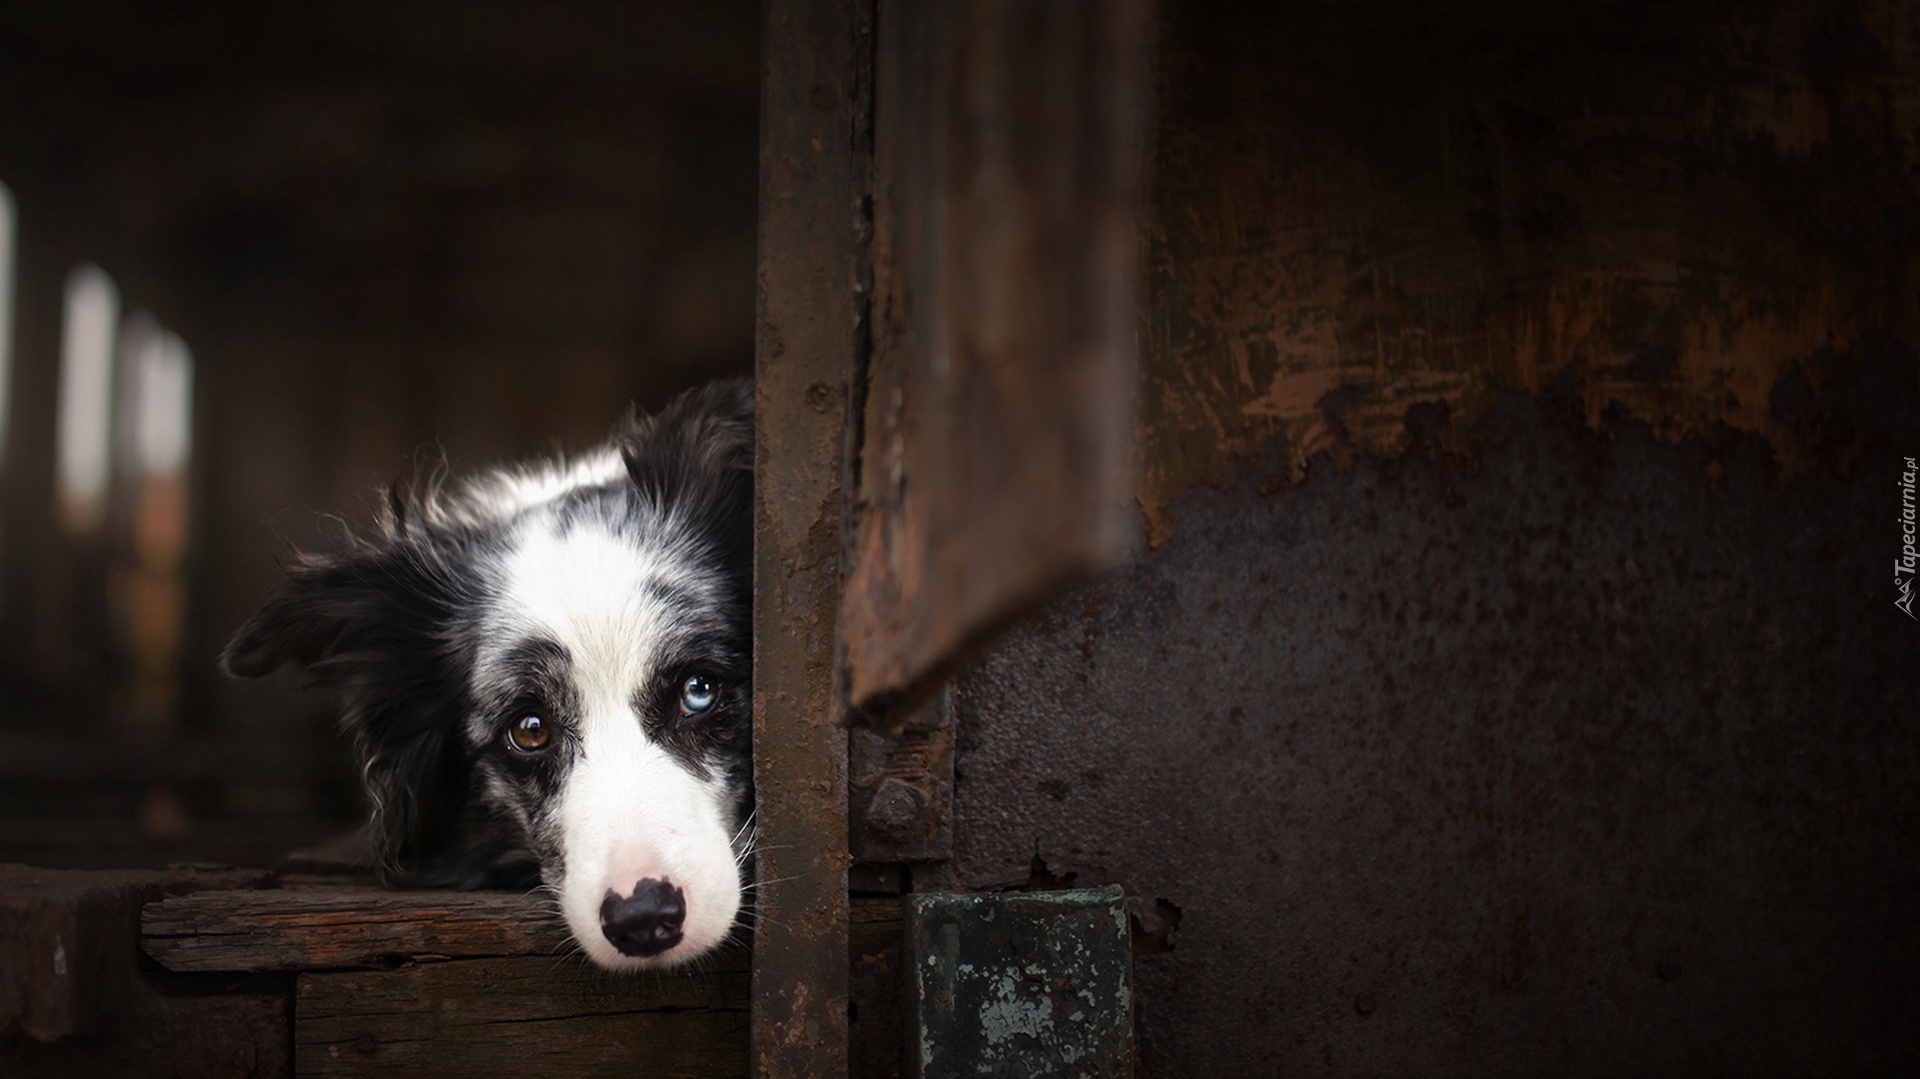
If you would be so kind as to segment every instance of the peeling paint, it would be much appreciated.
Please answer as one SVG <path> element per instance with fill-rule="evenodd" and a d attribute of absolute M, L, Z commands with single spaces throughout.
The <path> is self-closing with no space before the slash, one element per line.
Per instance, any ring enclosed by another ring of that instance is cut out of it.
<path fill-rule="evenodd" d="M 1783 477 L 1807 473 L 1846 451 L 1830 430 L 1789 422 L 1770 407 L 1776 388 L 1797 375 L 1817 386 L 1824 357 L 1843 357 L 1874 332 L 1920 337 L 1920 166 L 1920 93 L 1909 5 L 1798 3 L 1735 9 L 1680 2 L 1638 22 L 1601 8 L 1489 4 L 1468 9 L 1410 4 L 1384 22 L 1358 6 L 1272 13 L 1167 6 L 1149 262 L 1149 342 L 1142 402 L 1140 501 L 1155 545 L 1174 535 L 1171 499 L 1195 485 L 1217 483 L 1237 460 L 1279 452 L 1299 479 L 1312 458 L 1397 457 L 1409 447 L 1406 412 L 1414 404 L 1443 403 L 1456 437 L 1469 432 L 1504 393 L 1570 392 L 1593 428 L 1630 417 L 1675 443 L 1728 431 L 1762 437 Z"/>
<path fill-rule="evenodd" d="M 1910 719 L 1920 688 L 1911 626 L 1886 585 L 1897 463 L 1920 446 L 1920 7 L 1869 0 L 1580 4 L 1164 0 L 1142 413 L 1140 501 L 1157 544 L 1134 565 L 1016 627 L 955 683 L 954 858 L 913 872 L 915 888 L 971 889 L 1113 881 L 1133 896 L 1140 1075 L 1666 1075 L 1897 1071 L 1914 1056 L 1920 929 L 1893 897 L 1920 889 L 1914 829 L 1920 758 Z"/>
<path fill-rule="evenodd" d="M 911 1075 L 1004 1074 L 1101 1077 L 1131 1076 L 1131 967 L 1123 890 L 1109 888 L 1045 893 L 944 895 L 923 893 L 906 897 L 905 921 L 909 963 Z"/>

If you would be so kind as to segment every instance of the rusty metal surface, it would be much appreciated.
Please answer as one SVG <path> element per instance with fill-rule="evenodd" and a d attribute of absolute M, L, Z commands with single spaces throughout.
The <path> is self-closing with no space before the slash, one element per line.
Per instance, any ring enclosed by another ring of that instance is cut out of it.
<path fill-rule="evenodd" d="M 903 899 L 904 939 L 902 966 L 907 988 L 906 1022 L 907 1074 L 917 1079 L 942 1079 L 949 1076 L 1046 1076 L 1061 1079 L 1130 1079 L 1133 1074 L 1129 936 L 1124 896 L 1119 887 L 1011 894 L 913 894 Z"/>
<path fill-rule="evenodd" d="M 1664 439 L 1700 438 L 1722 429 L 1760 435 L 1788 474 L 1809 474 L 1856 453 L 1770 407 L 1780 387 L 1819 386 L 1829 357 L 1880 331 L 1920 338 L 1920 214 L 1914 203 L 1920 167 L 1920 43 L 1908 0 L 1540 4 L 1495 0 L 1463 5 L 1412 0 L 1273 5 L 1252 0 L 1166 0 L 1158 36 L 1158 110 L 1149 283 L 1152 330 L 1144 360 L 1142 497 L 1155 543 L 1176 533 L 1171 503 L 1184 489 L 1223 477 L 1238 459 L 1281 446 L 1299 474 L 1317 454 L 1336 461 L 1406 449 L 1402 415 L 1412 403 L 1446 403 L 1454 428 L 1464 431 L 1505 392 L 1537 392 L 1557 378 L 1572 378 L 1589 423 L 1612 411 L 1646 420 Z"/>
<path fill-rule="evenodd" d="M 915 887 L 1122 883 L 1134 918 L 1141 1074 L 1859 1074 L 1898 1070 L 1920 1053 L 1920 914 L 1920 739 L 1920 627 L 1894 606 L 1902 460 L 1920 453 L 1919 30 L 1908 4 L 1789 1 L 1761 5 L 1295 4 L 1170 0 L 1162 6 L 1140 503 L 1154 546 L 1138 563 L 1027 621 L 956 682 L 955 860 L 914 870 Z"/>
<path fill-rule="evenodd" d="M 1398 463 L 1324 471 L 1279 497 L 1262 494 L 1258 467 L 1177 500 L 1182 532 L 1135 569 L 1050 608 L 959 681 L 955 861 L 925 886 L 984 887 L 1032 875 L 1125 885 L 1135 908 L 1163 912 L 1162 951 L 1135 963 L 1142 1075 L 1323 1074 L 1791 1075 L 1891 1071 L 1920 1052 L 1920 922 L 1909 899 L 1920 885 L 1920 741 L 1914 738 L 1920 632 L 1891 602 L 1897 463 L 1881 455 L 1849 476 L 1777 483 L 1757 439 L 1734 441 L 1719 482 L 1703 479 L 1703 453 L 1664 445 L 1636 424 L 1605 438 L 1587 433 L 1570 402 L 1561 414 L 1512 398 L 1484 419 L 1476 461 L 1426 446 Z M 1895 405 L 1920 411 L 1910 380 Z"/>
<path fill-rule="evenodd" d="M 867 385 L 857 545 L 841 612 L 852 700 L 863 719 L 893 727 L 969 648 L 1010 618 L 1070 582 L 1125 555 L 1131 539 L 1125 504 L 1131 489 L 1130 400 L 1135 374 L 1138 201 L 1146 119 L 1145 0 L 1102 3 L 981 0 L 959 3 L 892 0 L 880 6 L 874 101 L 873 355 Z"/>
<path fill-rule="evenodd" d="M 857 728 L 849 733 L 851 856 L 861 863 L 907 863 L 939 860 L 951 857 L 952 825 L 953 741 L 950 688 L 944 687 L 934 697 L 913 710 L 895 735 Z"/>
<path fill-rule="evenodd" d="M 769 1078 L 843 1075 L 847 1067 L 848 937 L 846 734 L 835 715 L 835 623 L 840 584 L 842 473 L 850 377 L 856 364 L 858 308 L 853 288 L 859 239 L 856 218 L 865 179 L 854 144 L 864 5 L 844 0 L 776 0 L 767 7 L 762 114 L 759 314 L 756 357 L 755 748 L 759 841 L 751 1046 L 754 1074 Z"/>

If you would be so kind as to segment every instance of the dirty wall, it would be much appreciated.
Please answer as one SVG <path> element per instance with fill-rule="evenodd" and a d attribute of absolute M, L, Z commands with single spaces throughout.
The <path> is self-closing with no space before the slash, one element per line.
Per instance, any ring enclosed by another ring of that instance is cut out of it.
<path fill-rule="evenodd" d="M 1919 455 L 1920 9 L 1912 4 L 1166 3 L 1160 6 L 1141 425 L 1140 559 L 1027 622 L 957 683 L 956 859 L 916 875 L 915 887 L 1124 883 L 1135 911 L 1143 1074 L 1810 1074 L 1882 1070 L 1920 1050 L 1913 1014 L 1920 946 L 1910 898 L 1920 881 L 1917 623 L 1895 608 L 1902 458 Z"/>

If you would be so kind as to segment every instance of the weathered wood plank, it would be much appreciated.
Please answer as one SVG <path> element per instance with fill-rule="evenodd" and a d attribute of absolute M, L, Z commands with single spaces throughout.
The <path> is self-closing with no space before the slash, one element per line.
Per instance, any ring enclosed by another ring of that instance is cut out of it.
<path fill-rule="evenodd" d="M 903 1073 L 904 985 L 900 968 L 903 934 L 902 904 L 898 898 L 856 898 L 850 910 L 849 929 L 851 962 L 849 1079 L 898 1079 Z"/>
<path fill-rule="evenodd" d="M 384 972 L 303 973 L 298 980 L 295 1029 L 295 1073 L 315 1077 L 383 1075 L 494 1076 L 513 1074 L 727 1077 L 747 1075 L 748 982 L 744 953 L 729 952 L 719 968 L 702 973 L 617 976 L 590 969 L 579 961 L 524 957 L 449 961 Z"/>
<path fill-rule="evenodd" d="M 18 1032 L 46 1042 L 92 1030 L 102 1018 L 126 1009 L 135 989 L 138 913 L 143 903 L 162 896 L 197 889 L 251 888 L 265 881 L 265 872 L 226 870 L 107 871 L 101 872 L 41 869 L 7 864 L 0 867 L 0 1038 Z"/>
<path fill-rule="evenodd" d="M 68 1079 L 111 1076 L 115 1079 L 282 1079 L 293 1074 L 291 1016 L 292 979 L 285 979 L 285 988 L 241 992 L 226 984 L 217 994 L 157 985 L 136 975 L 84 1035 L 43 1042 L 27 1038 L 0 1038 L 0 1075 L 10 1079 Z"/>
<path fill-rule="evenodd" d="M 141 914 L 142 945 L 149 956 L 174 971 L 249 971 L 391 967 L 398 959 L 503 956 L 555 956 L 570 950 L 570 938 L 564 922 L 544 896 L 510 893 L 425 891 L 400 893 L 366 887 L 209 893 L 177 897 L 149 904 Z"/>

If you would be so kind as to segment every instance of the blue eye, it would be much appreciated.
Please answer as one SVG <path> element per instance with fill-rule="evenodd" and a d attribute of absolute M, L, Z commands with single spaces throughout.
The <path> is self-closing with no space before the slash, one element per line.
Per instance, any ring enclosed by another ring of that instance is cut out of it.
<path fill-rule="evenodd" d="M 680 695 L 680 707 L 683 714 L 691 716 L 705 713 L 714 707 L 718 694 L 718 686 L 714 681 L 704 675 L 697 674 L 689 676 L 683 683 Z"/>

